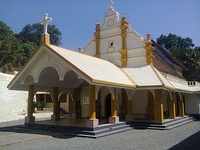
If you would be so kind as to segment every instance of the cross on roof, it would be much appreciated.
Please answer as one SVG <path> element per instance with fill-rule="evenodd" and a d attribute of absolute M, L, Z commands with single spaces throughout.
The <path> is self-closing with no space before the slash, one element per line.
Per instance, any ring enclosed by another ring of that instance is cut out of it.
<path fill-rule="evenodd" d="M 47 27 L 49 22 L 52 21 L 52 18 L 48 17 L 48 15 L 49 14 L 45 13 L 43 22 L 41 19 L 40 24 L 42 24 L 44 27 L 44 33 L 42 34 L 48 34 L 47 31 Z"/>
<path fill-rule="evenodd" d="M 114 9 L 113 4 L 114 6 L 114 2 L 112 1 L 111 1 L 109 3 L 109 9 Z"/>

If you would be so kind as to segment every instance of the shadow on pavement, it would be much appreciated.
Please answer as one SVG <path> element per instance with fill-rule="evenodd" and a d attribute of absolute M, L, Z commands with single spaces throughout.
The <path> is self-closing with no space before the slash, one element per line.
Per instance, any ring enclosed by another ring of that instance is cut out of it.
<path fill-rule="evenodd" d="M 200 148 L 200 131 L 196 133 L 186 139 L 174 146 L 169 149 L 170 150 L 199 150 Z"/>
<path fill-rule="evenodd" d="M 0 134 L 3 133 L 10 133 L 8 132 L 20 133 L 31 134 L 44 135 L 51 136 L 55 138 L 59 138 L 64 139 L 73 138 L 76 136 L 70 135 L 65 135 L 59 132 L 50 131 L 42 130 L 33 129 L 26 127 L 23 125 L 13 125 L 15 126 L 0 127 Z"/>

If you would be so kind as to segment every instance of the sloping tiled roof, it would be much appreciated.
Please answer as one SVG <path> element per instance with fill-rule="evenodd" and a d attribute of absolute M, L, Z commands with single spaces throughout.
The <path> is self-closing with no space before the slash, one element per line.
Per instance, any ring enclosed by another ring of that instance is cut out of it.
<path fill-rule="evenodd" d="M 156 51 L 153 51 L 153 57 L 154 55 L 153 63 L 154 67 L 155 67 L 161 72 L 172 75 L 176 77 L 184 79 L 181 75 L 178 74 L 174 68 L 173 68 L 159 56 Z"/>
<path fill-rule="evenodd" d="M 153 45 L 154 47 L 158 47 L 160 51 L 161 50 L 165 55 L 165 56 L 175 64 L 185 71 L 186 71 L 190 70 L 186 67 L 178 60 L 168 52 L 160 45 L 154 41 L 152 39 Z"/>

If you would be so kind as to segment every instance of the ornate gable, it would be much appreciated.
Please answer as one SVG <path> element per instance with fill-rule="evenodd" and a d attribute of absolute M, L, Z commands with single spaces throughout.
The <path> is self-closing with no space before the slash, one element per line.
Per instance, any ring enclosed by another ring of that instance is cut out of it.
<path fill-rule="evenodd" d="M 152 63 L 153 59 L 153 54 L 152 56 L 153 47 L 151 46 L 152 42 L 147 41 L 151 39 L 149 34 L 148 40 L 146 40 L 134 30 L 133 30 L 129 24 L 126 20 L 126 16 L 124 14 L 119 20 L 119 14 L 116 10 L 115 12 L 113 5 L 114 4 L 112 1 L 109 3 L 109 7 L 107 12 L 104 18 L 104 22 L 101 26 L 99 22 L 96 23 L 96 30 L 94 33 L 94 37 L 85 48 L 84 52 L 85 54 L 100 58 L 111 62 L 117 66 L 120 67 L 133 67 L 144 66 Z"/>

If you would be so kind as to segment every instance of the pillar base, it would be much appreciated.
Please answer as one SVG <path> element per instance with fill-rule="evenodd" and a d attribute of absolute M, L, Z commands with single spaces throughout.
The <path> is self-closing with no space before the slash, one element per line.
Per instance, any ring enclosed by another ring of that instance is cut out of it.
<path fill-rule="evenodd" d="M 131 115 L 127 115 L 125 116 L 126 122 L 130 122 L 133 121 L 133 116 Z"/>
<path fill-rule="evenodd" d="M 86 126 L 92 128 L 98 127 L 99 123 L 99 120 L 97 119 L 92 120 L 88 119 L 86 121 Z"/>
<path fill-rule="evenodd" d="M 35 122 L 35 117 L 34 116 L 28 117 L 30 116 L 26 116 L 25 119 L 25 123 L 27 123 L 34 124 Z"/>
<path fill-rule="evenodd" d="M 51 116 L 51 121 L 60 121 L 60 116 L 52 115 Z"/>
<path fill-rule="evenodd" d="M 72 113 L 71 116 L 71 118 L 76 119 L 76 113 Z"/>
<path fill-rule="evenodd" d="M 170 115 L 169 118 L 172 119 L 176 119 L 176 116 L 174 115 Z"/>
<path fill-rule="evenodd" d="M 119 117 L 117 116 L 115 117 L 109 117 L 109 123 L 114 124 L 118 124 L 119 122 Z"/>

